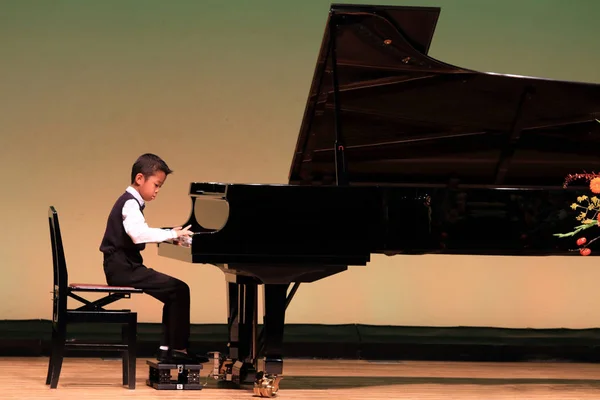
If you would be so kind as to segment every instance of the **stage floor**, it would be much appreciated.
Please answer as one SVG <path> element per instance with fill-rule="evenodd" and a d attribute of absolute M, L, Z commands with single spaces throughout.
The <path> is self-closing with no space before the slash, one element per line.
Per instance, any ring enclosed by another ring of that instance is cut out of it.
<path fill-rule="evenodd" d="M 401 361 L 397 362 L 379 362 L 343 360 L 301 360 L 291 359 L 285 361 L 285 376 L 282 380 L 277 399 L 434 399 L 510 399 L 600 399 L 600 364 L 553 363 L 549 362 L 497 363 Z M 0 399 L 78 399 L 81 395 L 85 400 L 130 398 L 143 399 L 170 398 L 200 398 L 209 400 L 254 399 L 252 390 L 217 389 L 213 380 L 201 391 L 158 391 L 145 385 L 148 372 L 145 358 L 138 360 L 136 390 L 129 390 L 121 386 L 121 361 L 112 359 L 106 360 L 94 358 L 65 358 L 58 388 L 53 390 L 44 384 L 48 358 L 35 358 L 0 358 Z M 205 382 L 211 364 L 205 364 L 201 382 Z"/>

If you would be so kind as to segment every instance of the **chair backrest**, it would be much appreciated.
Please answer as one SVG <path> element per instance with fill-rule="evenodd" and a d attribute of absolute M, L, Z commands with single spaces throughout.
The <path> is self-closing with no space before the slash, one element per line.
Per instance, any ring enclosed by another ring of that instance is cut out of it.
<path fill-rule="evenodd" d="M 59 222 L 58 213 L 54 207 L 50 206 L 48 214 L 53 262 L 53 280 L 54 284 L 53 293 L 53 325 L 65 326 L 64 318 L 66 317 L 68 279 L 67 268 Z"/>

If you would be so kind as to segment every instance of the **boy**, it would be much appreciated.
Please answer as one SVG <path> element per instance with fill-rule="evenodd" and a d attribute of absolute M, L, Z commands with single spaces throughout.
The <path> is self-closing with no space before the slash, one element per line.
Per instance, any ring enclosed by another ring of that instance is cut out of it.
<path fill-rule="evenodd" d="M 163 303 L 162 326 L 163 333 L 161 345 L 157 357 L 160 363 L 188 363 L 207 362 L 208 358 L 194 355 L 187 350 L 190 331 L 190 292 L 187 283 L 144 266 L 141 252 L 145 247 L 145 243 L 155 243 L 190 235 L 189 226 L 184 228 L 179 227 L 170 230 L 148 227 L 143 214 L 145 203 L 154 200 L 167 177 L 172 171 L 161 158 L 153 154 L 144 154 L 137 159 L 132 168 L 131 177 L 131 184 L 116 201 L 108 217 L 105 233 L 99 249 L 104 255 L 104 271 L 108 285 L 127 286 L 141 289 Z"/>

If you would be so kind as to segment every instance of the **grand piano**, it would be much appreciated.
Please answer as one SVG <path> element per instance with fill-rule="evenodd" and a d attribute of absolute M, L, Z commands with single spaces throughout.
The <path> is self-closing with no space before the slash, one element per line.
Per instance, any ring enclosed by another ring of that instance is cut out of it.
<path fill-rule="evenodd" d="M 572 172 L 600 170 L 600 85 L 471 71 L 433 59 L 427 55 L 441 8 L 350 5 L 331 5 L 289 174 L 289 185 L 194 182 L 190 184 L 191 214 L 182 225 L 191 224 L 196 233 L 189 248 L 175 243 L 159 243 L 158 255 L 188 262 L 215 265 L 225 273 L 228 296 L 229 354 L 223 355 L 214 377 L 241 385 L 254 384 L 254 392 L 268 397 L 276 394 L 283 371 L 283 336 L 286 309 L 301 283 L 313 282 L 369 263 L 371 254 L 442 254 L 544 256 L 573 254 L 574 238 L 558 238 L 553 234 L 570 231 L 576 222 L 569 208 L 579 194 L 589 192 L 584 185 L 563 188 L 564 177 Z M 264 291 L 264 316 L 262 330 L 258 332 L 257 293 L 260 284 Z"/>

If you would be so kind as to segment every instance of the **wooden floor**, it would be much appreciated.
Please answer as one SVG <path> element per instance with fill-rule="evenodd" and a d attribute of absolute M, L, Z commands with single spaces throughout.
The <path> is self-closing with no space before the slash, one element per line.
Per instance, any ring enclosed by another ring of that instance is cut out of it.
<path fill-rule="evenodd" d="M 393 362 L 302 360 L 285 360 L 285 375 L 276 398 L 283 399 L 487 399 L 558 399 L 562 400 L 579 399 L 600 399 L 600 364 L 550 363 L 525 363 Z M 144 385 L 148 370 L 144 360 L 138 360 L 137 387 L 134 391 L 120 386 L 121 373 L 119 360 L 76 358 L 65 358 L 58 388 L 53 390 L 44 384 L 48 358 L 0 358 L 0 399 L 58 399 L 65 400 L 82 398 L 87 400 L 128 398 L 143 399 L 173 398 L 182 399 L 190 398 L 211 400 L 244 399 L 253 399 L 252 390 L 217 389 L 213 380 L 201 391 L 158 391 Z M 202 375 L 205 382 L 209 367 L 208 363 Z"/>

